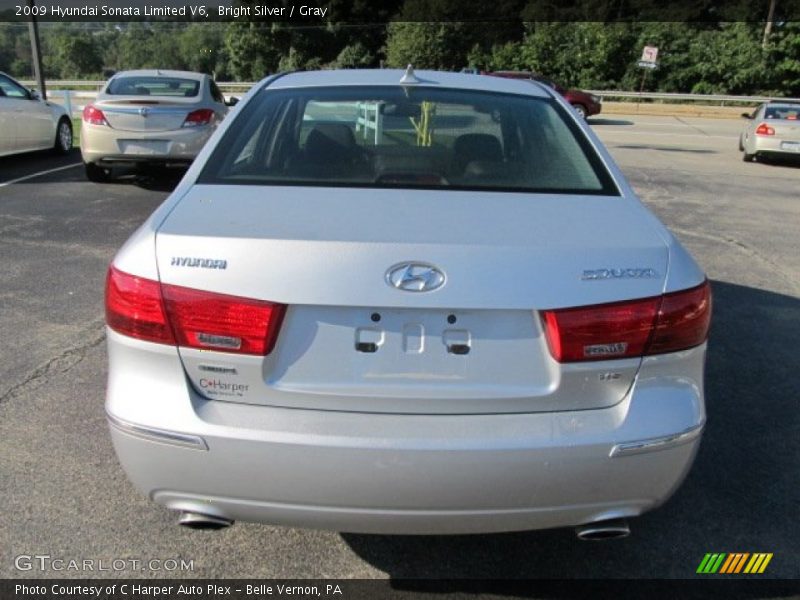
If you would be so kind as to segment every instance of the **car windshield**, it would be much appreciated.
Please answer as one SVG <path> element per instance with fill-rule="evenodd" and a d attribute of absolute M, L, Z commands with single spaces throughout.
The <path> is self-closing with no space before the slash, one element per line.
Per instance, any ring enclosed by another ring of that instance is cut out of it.
<path fill-rule="evenodd" d="M 390 187 L 427 187 L 619 195 L 611 178 L 583 132 L 556 102 L 547 98 L 462 90 L 384 86 L 264 90 L 246 106 L 214 150 L 198 181 L 202 183 Z"/>
<path fill-rule="evenodd" d="M 113 79 L 106 90 L 106 94 L 115 95 L 157 96 L 178 97 L 196 97 L 199 92 L 199 80 L 169 77 L 147 76 L 121 76 Z"/>
<path fill-rule="evenodd" d="M 800 106 L 768 106 L 765 110 L 765 119 L 772 119 L 798 120 L 798 114 L 800 114 Z"/>

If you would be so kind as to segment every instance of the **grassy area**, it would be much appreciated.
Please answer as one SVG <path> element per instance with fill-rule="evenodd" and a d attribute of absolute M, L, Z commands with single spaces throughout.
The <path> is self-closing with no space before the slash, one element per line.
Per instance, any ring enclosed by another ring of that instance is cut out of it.
<path fill-rule="evenodd" d="M 80 143 L 81 119 L 72 117 L 73 133 L 73 147 L 78 147 Z"/>

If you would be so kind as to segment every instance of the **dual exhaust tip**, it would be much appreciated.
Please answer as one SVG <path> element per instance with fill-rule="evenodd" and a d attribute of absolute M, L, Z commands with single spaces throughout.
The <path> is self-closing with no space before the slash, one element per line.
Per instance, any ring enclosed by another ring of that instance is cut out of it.
<path fill-rule="evenodd" d="M 585 541 L 599 541 L 624 538 L 630 536 L 630 529 L 626 519 L 612 519 L 583 525 L 576 528 L 576 534 L 579 539 Z M 179 518 L 179 524 L 188 528 L 196 530 L 217 530 L 229 527 L 235 522 L 223 517 L 193 512 L 183 511 Z"/>
<path fill-rule="evenodd" d="M 612 519 L 583 525 L 576 528 L 576 534 L 579 539 L 585 541 L 599 541 L 624 538 L 630 536 L 630 529 L 627 520 L 623 519 Z"/>
<path fill-rule="evenodd" d="M 226 518 L 206 514 L 184 511 L 179 518 L 179 524 L 190 529 L 199 530 L 217 530 L 229 527 L 235 522 Z"/>

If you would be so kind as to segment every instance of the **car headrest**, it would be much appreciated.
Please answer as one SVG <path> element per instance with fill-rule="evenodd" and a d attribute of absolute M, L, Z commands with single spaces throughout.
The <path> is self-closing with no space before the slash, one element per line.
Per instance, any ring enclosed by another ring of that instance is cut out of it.
<path fill-rule="evenodd" d="M 495 135 L 474 133 L 459 136 L 455 141 L 453 148 L 454 159 L 456 164 L 456 168 L 462 170 L 471 162 L 476 161 L 488 161 L 501 162 L 503 159 L 502 147 L 500 142 Z"/>

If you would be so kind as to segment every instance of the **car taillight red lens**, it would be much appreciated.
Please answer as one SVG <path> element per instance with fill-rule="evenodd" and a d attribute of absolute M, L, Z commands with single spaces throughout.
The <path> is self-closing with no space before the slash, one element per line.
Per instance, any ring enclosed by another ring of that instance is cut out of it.
<path fill-rule="evenodd" d="M 663 297 L 656 326 L 645 354 L 658 354 L 677 351 L 693 347 L 702 343 L 707 339 L 710 323 L 712 308 L 712 301 L 710 285 L 707 281 L 701 286 L 685 291 L 668 294 Z"/>
<path fill-rule="evenodd" d="M 82 118 L 84 122 L 96 125 L 108 125 L 108 123 L 103 112 L 94 106 L 90 104 L 84 107 Z"/>
<path fill-rule="evenodd" d="M 595 306 L 543 311 L 541 315 L 550 352 L 558 362 L 571 362 L 627 358 L 678 351 L 699 345 L 706 340 L 711 317 L 711 297 L 709 283 L 705 283 L 689 290 L 646 299 Z"/>
<path fill-rule="evenodd" d="M 175 344 L 174 335 L 165 315 L 160 286 L 158 282 L 128 274 L 118 270 L 112 266 L 107 273 L 105 302 L 106 306 L 106 321 L 110 328 L 122 334 L 139 339 L 153 342 Z"/>
<path fill-rule="evenodd" d="M 108 325 L 114 330 L 125 335 L 152 342 L 174 344 L 185 347 L 264 356 L 273 349 L 285 312 L 285 305 L 169 285 L 162 285 L 155 281 L 130 275 L 111 266 L 108 273 L 106 291 L 106 317 Z"/>
<path fill-rule="evenodd" d="M 209 123 L 214 115 L 214 111 L 210 109 L 198 109 L 188 114 L 183 124 L 183 127 L 188 127 L 204 125 Z"/>
<path fill-rule="evenodd" d="M 273 348 L 285 311 L 285 305 L 213 293 L 164 284 L 163 289 L 166 308 L 180 346 L 256 355 L 268 355 Z"/>
<path fill-rule="evenodd" d="M 761 123 L 755 131 L 756 135 L 761 135 L 768 136 L 776 134 L 774 128 L 770 127 L 765 123 Z"/>
<path fill-rule="evenodd" d="M 650 298 L 637 301 L 550 311 L 544 311 L 543 316 L 547 338 L 551 353 L 558 362 L 588 361 L 641 356 L 652 331 L 660 298 Z"/>

